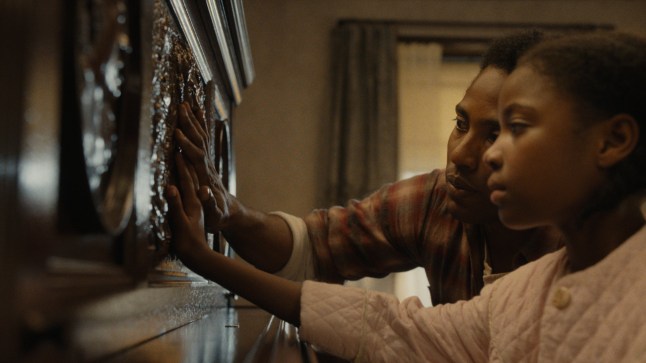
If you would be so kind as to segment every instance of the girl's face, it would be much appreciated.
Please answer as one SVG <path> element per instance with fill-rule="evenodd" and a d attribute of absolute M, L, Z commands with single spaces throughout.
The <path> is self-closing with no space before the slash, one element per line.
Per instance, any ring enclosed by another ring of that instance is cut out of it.
<path fill-rule="evenodd" d="M 601 182 L 601 175 L 594 158 L 598 144 L 595 131 L 595 124 L 584 128 L 582 121 L 584 116 L 577 112 L 576 104 L 568 94 L 558 90 L 552 80 L 528 66 L 520 66 L 508 77 L 501 90 L 498 107 L 501 130 L 500 136 L 485 154 L 483 159 L 494 169 L 488 180 L 491 201 L 497 206 L 500 219 L 508 227 L 517 229 L 548 225 L 562 225 L 576 218 Z"/>

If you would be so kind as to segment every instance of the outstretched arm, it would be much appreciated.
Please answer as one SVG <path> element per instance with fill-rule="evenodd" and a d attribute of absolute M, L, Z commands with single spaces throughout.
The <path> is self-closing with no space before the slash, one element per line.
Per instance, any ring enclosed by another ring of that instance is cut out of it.
<path fill-rule="evenodd" d="M 200 188 L 198 182 L 194 178 L 182 154 L 177 152 L 176 161 L 179 183 L 179 189 L 171 184 L 167 189 L 167 197 L 169 204 L 174 247 L 177 254 L 187 267 L 202 276 L 219 284 L 282 319 L 296 326 L 300 326 L 300 306 L 301 284 L 277 277 L 225 256 L 209 248 L 205 238 L 204 215 L 198 194 L 209 195 L 208 188 Z M 214 217 L 222 212 L 215 210 Z"/>
<path fill-rule="evenodd" d="M 205 222 L 207 230 L 212 231 L 218 230 L 223 233 L 238 255 L 258 268 L 273 273 L 281 269 L 286 263 L 291 255 L 293 242 L 290 229 L 282 218 L 251 209 L 245 206 L 226 190 L 214 165 L 207 152 L 210 141 L 203 113 L 201 112 L 194 113 L 186 102 L 179 105 L 179 127 L 176 131 L 176 139 L 188 161 L 194 168 L 200 185 L 208 186 L 212 193 L 200 195 L 205 213 Z"/>

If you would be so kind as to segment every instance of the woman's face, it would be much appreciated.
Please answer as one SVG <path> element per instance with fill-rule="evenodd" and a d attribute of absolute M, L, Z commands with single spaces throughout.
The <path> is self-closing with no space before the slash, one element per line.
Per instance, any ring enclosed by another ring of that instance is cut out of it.
<path fill-rule="evenodd" d="M 447 159 L 446 173 L 448 204 L 448 209 L 454 216 L 462 221 L 470 223 L 488 223 L 494 221 L 498 221 L 496 208 L 489 201 L 489 191 L 486 184 L 491 170 L 483 161 L 483 154 L 492 144 L 498 134 L 499 128 L 497 117 L 498 96 L 503 83 L 508 74 L 502 70 L 492 67 L 487 67 L 477 76 L 465 93 L 463 98 L 456 107 L 456 124 L 449 138 L 447 146 Z"/>
<path fill-rule="evenodd" d="M 548 225 L 561 225 L 576 218 L 601 181 L 601 176 L 594 157 L 598 144 L 595 140 L 595 125 L 583 128 L 583 116 L 578 112 L 570 95 L 558 90 L 552 80 L 528 66 L 520 66 L 508 77 L 501 90 L 498 107 L 501 130 L 500 136 L 485 154 L 483 159 L 494 169 L 488 180 L 488 185 L 491 190 L 490 199 L 497 206 L 500 219 L 508 227 L 517 229 Z"/>

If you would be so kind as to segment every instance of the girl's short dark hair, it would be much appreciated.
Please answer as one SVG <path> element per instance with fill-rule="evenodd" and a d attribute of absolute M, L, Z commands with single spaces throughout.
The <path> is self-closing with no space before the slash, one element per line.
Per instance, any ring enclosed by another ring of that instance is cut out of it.
<path fill-rule="evenodd" d="M 644 141 L 646 109 L 646 39 L 635 35 L 605 31 L 563 37 L 543 42 L 530 50 L 519 59 L 519 65 L 528 65 L 540 73 L 550 78 L 556 87 L 570 96 L 577 103 L 583 119 L 592 122 L 608 118 L 618 114 L 628 114 L 635 118 L 639 124 L 640 136 L 637 146 L 631 155 L 610 170 L 611 182 L 592 207 L 594 210 L 611 208 L 623 198 L 633 193 L 643 191 L 646 187 L 646 146 Z"/>

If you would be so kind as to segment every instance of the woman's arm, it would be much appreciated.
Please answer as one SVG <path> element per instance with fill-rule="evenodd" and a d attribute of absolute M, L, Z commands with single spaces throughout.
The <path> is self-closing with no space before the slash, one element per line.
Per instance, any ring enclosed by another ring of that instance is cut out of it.
<path fill-rule="evenodd" d="M 301 284 L 277 277 L 236 260 L 231 259 L 212 250 L 206 242 L 204 224 L 204 215 L 198 193 L 204 196 L 209 194 L 209 187 L 200 187 L 194 171 L 188 166 L 182 154 L 178 152 L 176 156 L 176 164 L 179 182 L 179 189 L 172 185 L 167 188 L 167 197 L 170 207 L 171 227 L 173 235 L 173 246 L 178 256 L 188 268 L 202 276 L 219 284 L 282 319 L 296 326 L 300 326 L 300 306 Z M 215 211 L 217 215 L 222 211 Z"/>
<path fill-rule="evenodd" d="M 238 255 L 246 261 L 263 270 L 273 273 L 279 271 L 287 262 L 292 252 L 292 237 L 290 229 L 282 218 L 246 207 L 239 200 L 229 193 L 222 183 L 220 176 L 208 154 L 208 145 L 212 142 L 207 131 L 205 120 L 202 112 L 194 113 L 186 102 L 178 106 L 178 127 L 175 132 L 175 137 L 184 155 L 195 171 L 195 176 L 201 185 L 210 187 L 211 193 L 202 195 L 202 203 L 204 207 L 206 226 L 208 230 L 218 230 L 223 233 Z"/>

